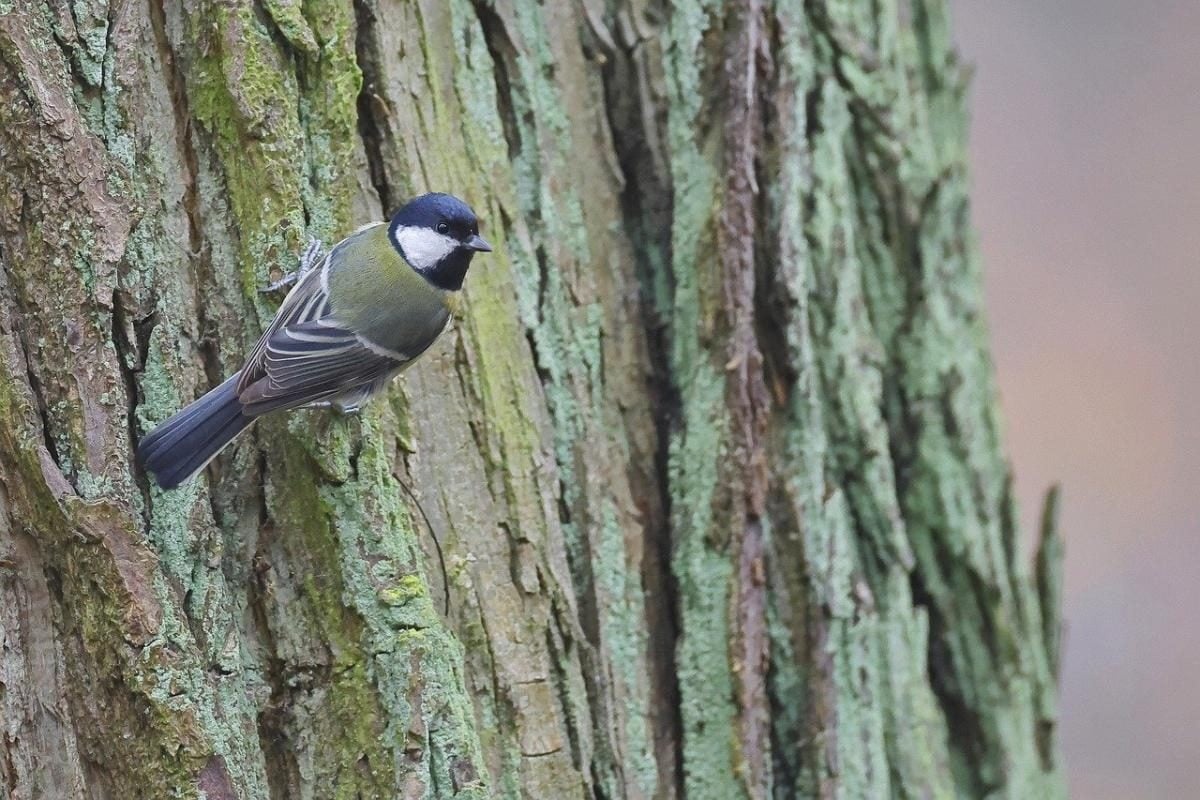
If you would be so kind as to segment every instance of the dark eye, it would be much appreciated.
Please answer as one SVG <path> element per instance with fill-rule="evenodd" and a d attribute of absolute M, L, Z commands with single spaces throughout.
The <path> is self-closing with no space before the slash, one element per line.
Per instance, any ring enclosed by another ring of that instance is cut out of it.
<path fill-rule="evenodd" d="M 442 234 L 447 234 L 449 231 L 449 225 L 445 222 L 439 222 L 437 225 L 437 231 Z"/>

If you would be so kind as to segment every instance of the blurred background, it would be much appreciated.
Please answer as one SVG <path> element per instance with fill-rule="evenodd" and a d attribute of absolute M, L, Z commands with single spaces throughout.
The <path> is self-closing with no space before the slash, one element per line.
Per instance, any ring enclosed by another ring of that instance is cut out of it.
<path fill-rule="evenodd" d="M 1067 546 L 1065 603 L 1066 627 L 1060 730 L 1073 799 L 1200 798 L 1200 322 L 1200 2 L 1190 0 L 1135 3 L 1118 0 L 951 0 L 957 44 L 964 59 L 973 65 L 971 148 L 974 220 L 979 234 L 1008 451 L 1014 463 L 1024 532 L 1033 533 L 1044 491 L 1056 481 L 1065 489 L 1060 524 Z"/>

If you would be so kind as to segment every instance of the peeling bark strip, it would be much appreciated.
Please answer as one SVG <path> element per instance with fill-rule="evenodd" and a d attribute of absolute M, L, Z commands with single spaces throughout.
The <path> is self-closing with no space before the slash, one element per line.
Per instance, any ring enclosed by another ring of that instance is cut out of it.
<path fill-rule="evenodd" d="M 89 3 L 0 0 L 0 794 L 35 798 L 535 798 L 1054 797 L 1063 794 L 1055 737 L 1061 545 L 1049 500 L 1035 575 L 1018 560 L 1008 473 L 1001 454 L 966 204 L 964 74 L 949 48 L 944 4 L 684 0 L 548 3 L 535 0 L 100 0 Z M 255 290 L 292 263 L 308 234 L 330 240 L 431 188 L 467 196 L 500 246 L 468 279 L 466 311 L 431 354 L 359 420 L 312 412 L 263 421 L 196 484 L 170 494 L 151 487 L 130 462 L 135 438 L 231 372 L 274 310 Z M 445 544 L 453 612 L 441 620 L 428 585 L 432 552 L 400 481 L 412 488 Z"/>

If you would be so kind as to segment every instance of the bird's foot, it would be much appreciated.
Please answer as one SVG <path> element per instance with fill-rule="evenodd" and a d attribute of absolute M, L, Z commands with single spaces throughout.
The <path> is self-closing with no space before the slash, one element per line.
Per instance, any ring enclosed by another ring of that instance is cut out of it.
<path fill-rule="evenodd" d="M 325 257 L 323 244 L 318 238 L 311 238 L 305 250 L 301 255 L 297 270 L 285 274 L 279 279 L 260 289 L 260 294 L 270 294 L 285 289 L 289 289 L 321 262 Z"/>
<path fill-rule="evenodd" d="M 364 403 L 360 403 L 349 405 L 344 405 L 339 402 L 331 400 L 325 400 L 323 401 L 316 401 L 305 404 L 304 408 L 317 409 L 330 409 L 340 416 L 360 416 L 362 412 Z"/>
<path fill-rule="evenodd" d="M 298 271 L 298 278 L 302 277 L 324 260 L 325 256 L 323 243 L 315 237 L 311 237 L 307 246 L 301 256 Z"/>
<path fill-rule="evenodd" d="M 279 279 L 259 289 L 259 294 L 272 294 L 285 289 L 289 289 L 299 280 L 300 276 L 299 272 L 294 271 L 285 274 Z"/>

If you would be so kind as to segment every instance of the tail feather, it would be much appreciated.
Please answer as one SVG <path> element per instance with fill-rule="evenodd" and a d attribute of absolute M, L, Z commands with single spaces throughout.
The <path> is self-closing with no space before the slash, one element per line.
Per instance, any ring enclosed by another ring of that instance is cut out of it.
<path fill-rule="evenodd" d="M 165 489 L 172 489 L 185 482 L 201 470 L 243 430 L 253 422 L 254 417 L 245 415 L 235 391 L 239 375 L 236 373 L 222 384 L 183 409 L 149 433 L 139 444 L 137 458 L 144 468 L 153 474 L 158 484 Z"/>

